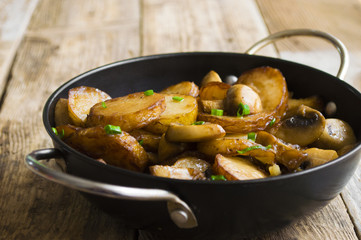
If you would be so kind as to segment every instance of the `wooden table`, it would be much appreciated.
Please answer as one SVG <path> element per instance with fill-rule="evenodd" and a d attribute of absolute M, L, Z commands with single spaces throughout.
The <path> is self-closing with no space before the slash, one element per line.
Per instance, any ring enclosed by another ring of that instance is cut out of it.
<path fill-rule="evenodd" d="M 24 162 L 25 155 L 33 150 L 53 146 L 44 129 L 41 116 L 43 105 L 51 93 L 61 84 L 80 73 L 95 67 L 115 61 L 145 55 L 173 52 L 196 51 L 220 51 L 243 52 L 257 40 L 277 31 L 294 28 L 314 28 L 333 34 L 344 42 L 351 54 L 351 64 L 346 80 L 361 91 L 361 0 L 276 0 L 196 0 L 106 0 L 100 1 L 78 0 L 1 0 L 0 5 L 0 133 L 0 239 L 148 239 L 142 232 L 123 228 L 118 222 L 96 208 L 77 192 L 45 180 L 35 175 L 26 168 Z M 361 167 L 357 172 L 342 193 L 321 211 L 304 218 L 282 230 L 256 239 L 361 239 Z M 288 39 L 262 50 L 259 54 L 288 59 L 307 64 L 334 74 L 338 70 L 339 57 L 331 45 L 322 40 L 302 37 Z"/>

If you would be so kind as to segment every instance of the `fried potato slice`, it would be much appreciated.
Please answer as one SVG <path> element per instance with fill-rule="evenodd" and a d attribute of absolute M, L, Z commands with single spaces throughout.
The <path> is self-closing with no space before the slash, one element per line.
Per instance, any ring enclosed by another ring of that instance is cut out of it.
<path fill-rule="evenodd" d="M 303 151 L 307 154 L 309 162 L 310 163 L 308 167 L 307 165 L 307 168 L 310 168 L 318 166 L 338 158 L 338 155 L 336 151 L 334 150 L 323 149 L 315 148 L 309 148 Z"/>
<path fill-rule="evenodd" d="M 59 126 L 68 124 L 72 124 L 72 120 L 69 115 L 68 104 L 68 100 L 64 98 L 61 98 L 57 101 L 54 112 L 54 116 L 55 126 Z"/>
<path fill-rule="evenodd" d="M 199 86 L 203 87 L 207 85 L 208 83 L 213 82 L 222 82 L 222 80 L 218 74 L 218 73 L 212 70 L 206 74 L 203 78 L 201 82 L 201 85 Z"/>
<path fill-rule="evenodd" d="M 224 101 L 222 100 L 200 100 L 198 101 L 201 112 L 208 113 L 208 114 L 211 113 L 212 109 L 224 109 Z"/>
<path fill-rule="evenodd" d="M 202 87 L 201 88 L 199 94 L 200 99 L 203 100 L 223 100 L 226 96 L 228 89 L 232 86 L 228 84 L 223 82 L 209 82 L 209 83 Z"/>
<path fill-rule="evenodd" d="M 90 110 L 86 123 L 87 126 L 95 126 L 99 125 L 104 126 L 108 124 L 120 126 L 122 130 L 129 132 L 134 129 L 142 128 L 151 122 L 158 119 L 165 110 L 166 104 L 164 95 L 155 93 L 153 95 L 147 96 L 142 92 L 129 94 L 129 95 L 108 100 L 103 103 L 95 104 Z"/>
<path fill-rule="evenodd" d="M 288 101 L 288 109 L 294 109 L 299 107 L 302 105 L 308 106 L 321 112 L 324 110 L 324 103 L 320 96 L 316 95 L 311 96 L 306 98 L 299 98 L 297 99 L 293 98 L 289 98 Z"/>
<path fill-rule="evenodd" d="M 170 178 L 176 179 L 193 180 L 202 180 L 206 179 L 204 173 L 197 170 L 193 168 L 187 168 L 170 166 L 162 165 L 155 165 L 149 167 L 150 173 L 155 176 Z"/>
<path fill-rule="evenodd" d="M 168 128 L 171 123 L 177 123 L 186 125 L 194 123 L 196 121 L 198 110 L 197 99 L 191 96 L 175 94 L 162 94 L 165 98 L 165 102 L 166 108 L 164 112 L 159 116 L 159 118 L 147 125 L 144 129 L 151 132 L 158 134 L 162 134 L 166 132 Z M 184 99 L 179 101 L 173 99 L 173 97 L 181 97 Z"/>
<path fill-rule="evenodd" d="M 243 133 L 254 132 L 266 129 L 274 118 L 276 123 L 277 123 L 287 108 L 288 92 L 286 82 L 281 72 L 277 69 L 269 67 L 261 67 L 259 68 L 251 69 L 240 76 L 237 82 L 238 83 L 244 84 L 252 88 L 257 92 L 261 99 L 263 110 L 262 112 L 241 117 L 221 116 L 216 116 L 205 113 L 199 113 L 198 120 L 207 121 L 221 125 L 227 132 L 232 132 Z"/>
<path fill-rule="evenodd" d="M 81 129 L 80 127 L 76 127 L 76 126 L 69 124 L 65 124 L 67 125 L 61 125 L 56 127 L 56 132 L 57 136 L 63 140 L 66 138 L 67 138 L 72 134 Z"/>
<path fill-rule="evenodd" d="M 199 93 L 199 89 L 197 85 L 193 82 L 188 81 L 184 81 L 179 83 L 168 87 L 164 89 L 159 93 L 164 94 L 174 94 L 189 95 L 195 97 L 197 97 Z"/>
<path fill-rule="evenodd" d="M 268 176 L 255 165 L 253 164 L 247 159 L 239 157 L 227 157 L 217 153 L 216 157 L 215 162 L 213 166 L 213 171 L 218 175 L 222 175 L 228 180 L 243 180 L 258 179 L 267 177 Z"/>
<path fill-rule="evenodd" d="M 246 85 L 250 87 L 257 92 L 261 99 L 262 105 L 264 110 L 272 111 L 275 109 L 282 110 L 282 114 L 285 110 L 288 97 L 288 92 L 286 82 L 282 74 L 278 69 L 266 66 L 252 69 L 243 73 L 238 79 L 236 84 L 240 83 Z"/>
<path fill-rule="evenodd" d="M 160 140 L 161 139 L 161 135 L 159 135 L 146 131 L 142 129 L 136 129 L 128 133 L 131 135 L 143 146 L 146 151 L 155 152 L 157 152 Z"/>
<path fill-rule="evenodd" d="M 75 149 L 87 155 L 96 159 L 101 158 L 108 164 L 135 171 L 142 172 L 148 164 L 148 157 L 146 152 L 136 139 L 123 130 L 120 134 L 107 134 L 103 126 L 97 126 L 92 128 L 81 129 L 72 134 L 67 138 L 63 139 L 66 143 Z"/>
<path fill-rule="evenodd" d="M 84 125 L 91 107 L 97 103 L 105 101 L 112 98 L 108 94 L 96 88 L 85 86 L 81 86 L 70 89 L 68 93 L 68 105 L 69 115 L 75 125 L 80 126 Z"/>
<path fill-rule="evenodd" d="M 200 142 L 218 138 L 223 137 L 226 133 L 220 125 L 216 124 L 209 123 L 205 123 L 201 125 L 184 125 L 172 123 L 168 128 L 165 134 L 166 140 L 173 142 Z"/>
<path fill-rule="evenodd" d="M 234 156 L 238 154 L 236 150 L 241 150 L 248 147 L 256 145 L 256 143 L 247 139 L 247 134 L 227 134 L 223 137 L 207 141 L 197 143 L 197 150 L 202 153 L 210 157 L 214 158 L 218 153 L 224 155 L 230 156 Z"/>

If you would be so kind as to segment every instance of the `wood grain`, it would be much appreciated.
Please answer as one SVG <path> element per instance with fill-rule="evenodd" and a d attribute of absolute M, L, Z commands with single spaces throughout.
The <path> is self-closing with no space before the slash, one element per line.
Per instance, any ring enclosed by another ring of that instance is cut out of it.
<path fill-rule="evenodd" d="M 10 70 L 17 50 L 22 39 L 24 33 L 27 27 L 31 16 L 37 4 L 38 0 L 28 0 L 24 1 L 20 0 L 5 0 L 0 2 L 0 69 L 0 93 L 2 93 L 5 87 Z"/>
<path fill-rule="evenodd" d="M 350 66 L 345 81 L 353 85 L 356 89 L 361 90 L 361 47 L 360 43 L 361 37 L 361 32 L 355 29 L 361 29 L 361 6 L 360 1 L 352 0 L 346 2 L 334 0 L 328 1 L 308 1 L 294 0 L 292 5 L 286 3 L 290 2 L 286 0 L 277 1 L 257 0 L 258 4 L 263 15 L 266 23 L 271 32 L 275 32 L 286 29 L 297 28 L 311 28 L 316 29 L 330 33 L 337 37 L 344 42 L 350 53 Z M 337 53 L 330 44 L 325 44 L 324 41 L 306 38 L 296 38 L 282 41 L 277 46 L 282 58 L 290 59 L 299 62 L 324 70 L 333 75 L 337 72 L 339 62 Z M 354 176 L 346 187 L 342 194 L 342 197 L 347 207 L 359 238 L 361 237 L 361 162 Z"/>
<path fill-rule="evenodd" d="M 134 231 L 126 229 L 117 221 L 98 209 L 78 193 L 69 189 L 42 179 L 29 171 L 23 162 L 25 155 L 35 149 L 51 147 L 51 142 L 44 129 L 41 116 L 43 106 L 50 93 L 63 83 L 72 77 L 91 68 L 121 59 L 128 58 L 139 54 L 139 9 L 138 2 L 132 1 L 76 1 L 53 1 L 45 0 L 40 2 L 31 21 L 29 31 L 26 35 L 19 49 L 12 70 L 12 75 L 7 87 L 7 91 L 0 114 L 1 143 L 0 180 L 1 187 L 0 216 L 0 239 L 134 239 Z M 102 29 L 101 25 L 106 25 L 108 21 L 116 23 L 122 26 Z M 73 6 L 77 6 L 75 11 L 69 11 Z M 127 13 L 126 17 L 117 13 Z M 85 26 L 90 31 L 84 31 Z"/>

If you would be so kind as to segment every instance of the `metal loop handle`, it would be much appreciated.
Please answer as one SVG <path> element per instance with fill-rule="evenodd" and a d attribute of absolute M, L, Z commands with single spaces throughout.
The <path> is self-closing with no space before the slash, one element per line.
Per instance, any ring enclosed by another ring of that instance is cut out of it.
<path fill-rule="evenodd" d="M 343 80 L 346 75 L 347 70 L 349 66 L 349 54 L 347 49 L 343 43 L 338 39 L 332 35 L 321 31 L 309 29 L 295 29 L 291 30 L 287 30 L 279 32 L 272 34 L 265 38 L 257 42 L 248 49 L 245 53 L 248 54 L 253 54 L 265 46 L 275 41 L 276 40 L 288 37 L 295 36 L 313 36 L 322 38 L 330 42 L 337 50 L 340 56 L 340 66 L 337 75 L 338 78 Z"/>
<path fill-rule="evenodd" d="M 108 184 L 92 181 L 50 169 L 38 161 L 54 158 L 62 158 L 62 154 L 59 150 L 52 148 L 47 149 L 42 149 L 34 151 L 26 156 L 25 161 L 28 168 L 35 173 L 49 180 L 80 191 L 102 196 L 111 198 L 127 200 L 150 201 L 167 201 L 168 210 L 170 217 L 179 228 L 193 228 L 198 225 L 197 220 L 193 212 L 187 204 L 174 194 L 166 190 L 158 189 L 152 189 L 128 187 Z"/>

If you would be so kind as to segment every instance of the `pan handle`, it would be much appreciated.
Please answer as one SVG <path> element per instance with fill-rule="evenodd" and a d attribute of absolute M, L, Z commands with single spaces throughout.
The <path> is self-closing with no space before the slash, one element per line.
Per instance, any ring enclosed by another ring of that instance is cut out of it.
<path fill-rule="evenodd" d="M 59 149 L 50 148 L 44 149 L 36 150 L 27 155 L 25 159 L 25 162 L 28 168 L 35 173 L 49 180 L 77 190 L 84 192 L 111 198 L 127 200 L 152 201 L 167 201 L 167 204 L 169 215 L 173 222 L 180 228 L 193 228 L 198 225 L 197 220 L 193 212 L 187 204 L 174 194 L 166 190 L 160 189 L 152 189 L 128 187 L 108 184 L 92 181 L 54 170 L 42 164 L 39 160 L 46 160 L 54 158 L 62 158 L 62 154 Z"/>
<path fill-rule="evenodd" d="M 337 38 L 332 35 L 318 30 L 308 29 L 294 29 L 290 30 L 286 30 L 272 34 L 265 38 L 257 42 L 248 49 L 245 53 L 248 54 L 253 54 L 265 46 L 279 39 L 294 36 L 313 36 L 322 38 L 330 42 L 337 50 L 340 56 L 341 61 L 340 62 L 340 66 L 338 72 L 336 76 L 340 79 L 344 80 L 347 70 L 349 66 L 349 54 L 347 49 L 343 43 Z"/>

